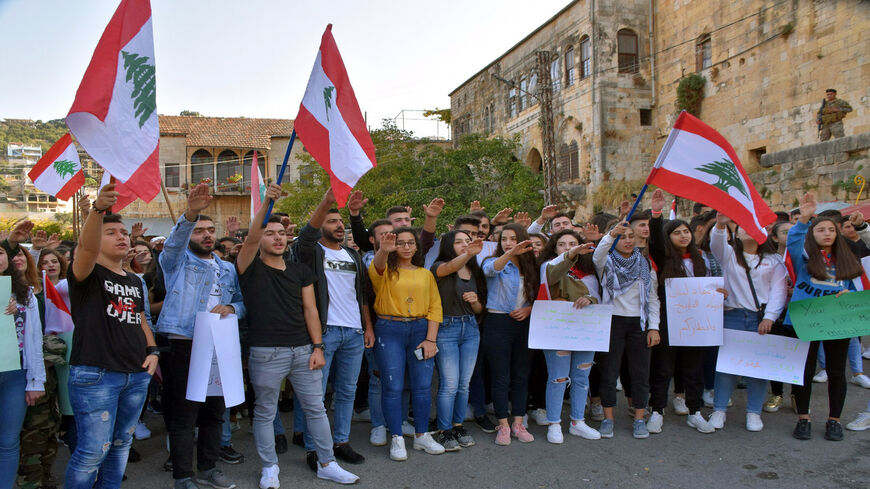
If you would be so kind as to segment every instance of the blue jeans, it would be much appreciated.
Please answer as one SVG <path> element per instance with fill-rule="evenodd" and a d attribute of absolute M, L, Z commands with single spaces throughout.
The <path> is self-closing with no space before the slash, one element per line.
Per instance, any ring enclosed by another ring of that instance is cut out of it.
<path fill-rule="evenodd" d="M 372 427 L 380 427 L 386 425 L 382 409 L 381 394 L 380 369 L 378 368 L 373 349 L 366 349 L 364 353 L 367 362 L 369 377 L 368 393 L 369 407 Z"/>
<path fill-rule="evenodd" d="M 77 446 L 68 463 L 64 487 L 68 489 L 117 488 L 121 485 L 135 428 L 145 400 L 151 377 L 147 372 L 129 373 L 114 372 L 95 367 L 74 365 L 70 367 L 69 382 L 70 402 L 74 413 L 78 435 Z M 101 480 L 93 486 L 99 469 Z"/>
<path fill-rule="evenodd" d="M 402 406 L 402 398 L 406 369 L 409 377 L 416 433 L 421 434 L 427 432 L 431 407 L 431 384 L 434 368 L 434 359 L 418 360 L 413 352 L 426 337 L 428 329 L 428 322 L 424 317 L 408 322 L 395 321 L 378 318 L 375 327 L 376 339 L 374 349 L 375 357 L 380 370 L 380 377 L 382 389 L 381 399 L 386 425 L 393 436 L 401 436 L 403 419 Z"/>
<path fill-rule="evenodd" d="M 445 430 L 463 423 L 467 409 L 470 382 L 475 366 L 480 339 L 479 329 L 475 317 L 471 315 L 464 316 L 445 316 L 438 332 L 437 345 L 439 352 L 435 357 L 440 377 L 436 404 L 438 429 Z"/>
<path fill-rule="evenodd" d="M 364 334 L 362 329 L 334 326 L 327 326 L 322 340 L 325 347 L 324 355 L 326 364 L 323 369 L 324 374 L 322 380 L 323 390 L 325 394 L 330 368 L 334 369 L 334 375 L 332 379 L 334 391 L 333 398 L 333 441 L 336 445 L 348 442 L 353 411 L 353 405 L 364 349 Z M 314 443 L 308 434 L 304 423 L 295 430 L 304 432 L 305 447 L 308 452 L 314 450 Z M 299 410 L 299 405 L 294 395 L 294 411 Z"/>
<path fill-rule="evenodd" d="M 548 373 L 548 382 L 546 388 L 546 405 L 547 421 L 551 423 L 560 423 L 562 407 L 566 385 L 570 383 L 570 396 L 571 402 L 570 419 L 576 421 L 584 421 L 584 413 L 589 385 L 589 376 L 595 352 L 577 351 L 566 351 L 544 350 Z"/>
<path fill-rule="evenodd" d="M 848 347 L 848 356 L 847 356 L 851 370 L 853 374 L 863 373 L 863 365 L 862 350 L 860 338 L 851 338 Z M 819 348 L 818 357 L 818 361 L 821 369 L 825 369 L 825 359 L 824 348 Z"/>
<path fill-rule="evenodd" d="M 757 332 L 759 322 L 757 312 L 744 309 L 733 309 L 724 312 L 724 320 L 723 325 L 725 329 L 753 332 Z M 720 372 L 716 372 L 714 391 L 714 411 L 727 411 L 727 405 L 740 376 Z M 747 377 L 743 376 L 747 387 L 747 413 L 761 414 L 767 391 L 767 380 Z"/>
<path fill-rule="evenodd" d="M 13 488 L 19 464 L 19 441 L 27 406 L 25 399 L 26 378 L 25 370 L 19 369 L 0 373 L 0 403 L 3 413 L 3 421 L 0 425 L 0 488 Z"/>

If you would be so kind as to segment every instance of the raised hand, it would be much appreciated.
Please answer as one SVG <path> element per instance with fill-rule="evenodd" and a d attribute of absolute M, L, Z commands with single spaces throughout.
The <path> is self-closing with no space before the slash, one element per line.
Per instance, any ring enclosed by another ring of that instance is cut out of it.
<path fill-rule="evenodd" d="M 801 197 L 799 201 L 800 216 L 800 220 L 806 223 L 812 218 L 815 213 L 817 205 L 816 199 L 813 194 L 808 192 Z"/>
<path fill-rule="evenodd" d="M 228 216 L 225 222 L 225 226 L 226 232 L 228 236 L 234 236 L 237 231 L 241 228 L 241 222 L 237 216 Z"/>
<path fill-rule="evenodd" d="M 386 233 L 382 238 L 380 245 L 381 249 L 388 253 L 392 252 L 396 250 L 396 234 L 392 233 Z"/>
<path fill-rule="evenodd" d="M 98 211 L 104 211 L 112 207 L 116 204 L 119 193 L 115 189 L 117 184 L 109 184 L 101 187 L 94 205 Z"/>
<path fill-rule="evenodd" d="M 190 212 L 194 214 L 198 214 L 203 210 L 208 207 L 213 197 L 209 193 L 209 185 L 205 183 L 200 183 L 191 190 L 188 196 L 188 205 L 187 207 Z"/>
<path fill-rule="evenodd" d="M 580 244 L 570 249 L 568 253 L 569 257 L 573 258 L 577 256 L 592 253 L 594 250 L 594 243 L 590 242 L 585 242 L 587 243 Z"/>
<path fill-rule="evenodd" d="M 507 255 L 514 256 L 518 256 L 527 252 L 532 251 L 532 245 L 531 240 L 526 240 L 516 244 L 512 249 L 504 253 Z"/>
<path fill-rule="evenodd" d="M 717 212 L 716 223 L 717 228 L 722 229 L 724 229 L 731 221 L 731 219 L 725 215 L 720 212 Z"/>
<path fill-rule="evenodd" d="M 504 208 L 495 215 L 491 220 L 492 225 L 507 223 L 509 220 L 513 210 L 512 208 Z"/>
<path fill-rule="evenodd" d="M 652 194 L 651 203 L 651 211 L 657 213 L 662 211 L 666 204 L 664 192 L 660 189 L 656 189 Z"/>
<path fill-rule="evenodd" d="M 86 216 L 90 209 L 91 203 L 89 198 L 87 194 L 83 194 L 78 200 L 77 205 L 82 216 Z"/>
<path fill-rule="evenodd" d="M 621 202 L 619 207 L 620 217 L 624 217 L 627 216 L 631 209 L 631 203 L 629 200 L 625 200 Z"/>
<path fill-rule="evenodd" d="M 144 236 L 148 228 L 144 228 L 144 224 L 141 222 L 137 222 L 132 225 L 130 236 L 134 239 Z"/>
<path fill-rule="evenodd" d="M 281 197 L 282 193 L 282 188 L 278 185 L 272 182 L 267 188 L 265 194 L 266 200 L 270 200 L 277 201 Z M 327 195 L 332 196 L 332 192 L 331 188 L 327 191 Z M 324 199 L 327 198 L 325 194 Z M 332 199 L 334 200 L 334 196 Z"/>
<path fill-rule="evenodd" d="M 470 256 L 476 256 L 482 251 L 483 247 L 483 240 L 480 238 L 474 238 L 468 245 L 466 249 L 465 253 Z"/>
<path fill-rule="evenodd" d="M 586 223 L 584 227 L 584 236 L 587 241 L 597 241 L 603 236 L 600 231 L 597 225 L 590 223 Z"/>
<path fill-rule="evenodd" d="M 32 233 L 31 240 L 32 245 L 33 249 L 38 250 L 42 249 L 46 247 L 48 242 L 47 233 L 43 230 L 37 230 Z"/>
<path fill-rule="evenodd" d="M 424 212 L 427 217 L 438 217 L 443 210 L 445 202 L 442 198 L 433 198 L 429 205 L 423 205 Z"/>
<path fill-rule="evenodd" d="M 61 241 L 57 233 L 53 233 L 48 239 L 48 241 L 45 247 L 46 248 L 52 250 L 56 249 L 61 243 Z"/>
<path fill-rule="evenodd" d="M 9 235 L 8 240 L 12 243 L 20 243 L 26 241 L 32 230 L 34 226 L 34 223 L 28 220 L 23 220 L 17 224 L 12 230 Z"/>
<path fill-rule="evenodd" d="M 347 206 L 351 215 L 358 215 L 360 211 L 368 201 L 368 199 L 363 198 L 363 193 L 357 190 L 352 192 L 349 197 L 347 202 Z"/>
<path fill-rule="evenodd" d="M 336 201 L 332 187 L 329 187 L 325 193 L 322 199 L 322 201 L 330 203 L 335 203 Z"/>
<path fill-rule="evenodd" d="M 616 225 L 610 232 L 610 236 L 614 238 L 625 235 L 629 228 L 630 230 L 629 223 L 624 220 Z"/>
<path fill-rule="evenodd" d="M 527 212 L 517 212 L 514 218 L 514 222 L 520 225 L 525 228 L 528 228 L 529 225 L 531 225 L 532 220 Z"/>
<path fill-rule="evenodd" d="M 540 219 L 547 221 L 552 219 L 558 212 L 558 205 L 549 205 L 544 207 L 541 211 Z"/>
<path fill-rule="evenodd" d="M 865 221 L 864 214 L 860 211 L 856 211 L 849 216 L 849 220 L 855 228 L 861 226 Z"/>
<path fill-rule="evenodd" d="M 470 212 L 481 211 L 483 211 L 485 208 L 481 206 L 481 204 L 479 200 L 476 200 L 472 201 L 469 208 Z"/>

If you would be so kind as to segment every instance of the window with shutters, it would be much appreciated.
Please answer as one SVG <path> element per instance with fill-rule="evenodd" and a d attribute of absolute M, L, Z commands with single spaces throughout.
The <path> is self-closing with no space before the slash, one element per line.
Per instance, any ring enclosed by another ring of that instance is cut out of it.
<path fill-rule="evenodd" d="M 631 29 L 620 29 L 617 34 L 618 60 L 618 73 L 637 73 L 639 69 L 638 60 L 638 36 Z"/>

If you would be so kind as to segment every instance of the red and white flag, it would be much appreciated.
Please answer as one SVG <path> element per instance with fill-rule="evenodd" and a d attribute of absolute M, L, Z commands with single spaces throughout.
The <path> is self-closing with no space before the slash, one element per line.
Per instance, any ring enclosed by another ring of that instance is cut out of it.
<path fill-rule="evenodd" d="M 676 199 L 673 199 L 672 202 L 670 211 L 669 216 L 669 220 L 675 220 L 677 219 L 676 208 Z"/>
<path fill-rule="evenodd" d="M 57 289 L 43 272 L 44 289 L 45 293 L 45 334 L 58 334 L 73 331 L 74 325 L 71 316 L 68 291 L 66 285 L 66 280 L 60 281 Z"/>
<path fill-rule="evenodd" d="M 85 150 L 119 182 L 119 192 L 141 198 L 147 202 L 153 199 L 161 189 L 158 156 L 159 137 L 158 116 L 156 109 L 156 85 L 153 35 L 149 0 L 122 0 L 99 41 L 78 89 L 75 100 L 66 118 L 67 125 Z M 119 210 L 122 206 L 120 201 L 113 210 Z"/>
<path fill-rule="evenodd" d="M 256 213 L 260 208 L 265 199 L 265 195 L 266 187 L 258 166 L 258 155 L 257 151 L 254 151 L 250 176 L 251 180 L 251 200 L 250 217 L 252 223 Z"/>
<path fill-rule="evenodd" d="M 349 80 L 346 70 L 331 31 L 331 24 L 326 28 L 294 126 L 306 149 L 330 176 L 332 188 L 339 207 L 343 207 L 352 189 L 365 173 L 376 166 L 375 149 Z"/>
<path fill-rule="evenodd" d="M 683 111 L 678 118 L 664 145 L 646 182 L 651 185 L 655 185 L 671 193 L 709 206 L 725 214 L 742 228 L 760 244 L 768 237 L 764 227 L 777 218 L 755 189 L 732 147 L 723 136 L 697 118 Z"/>
<path fill-rule="evenodd" d="M 76 147 L 73 143 L 70 134 L 66 133 L 50 148 L 29 172 L 28 176 L 36 188 L 54 196 L 59 200 L 66 201 L 86 182 Z"/>

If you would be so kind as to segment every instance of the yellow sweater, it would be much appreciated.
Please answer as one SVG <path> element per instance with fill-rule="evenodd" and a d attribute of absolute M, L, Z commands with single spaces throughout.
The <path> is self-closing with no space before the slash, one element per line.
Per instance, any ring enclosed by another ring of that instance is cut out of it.
<path fill-rule="evenodd" d="M 379 274 L 372 263 L 368 271 L 376 296 L 374 307 L 377 314 L 386 316 L 409 317 L 425 317 L 429 320 L 438 323 L 442 322 L 442 309 L 440 297 L 436 282 L 431 272 L 425 268 L 405 269 L 399 269 L 394 274 L 385 269 L 383 274 Z"/>

